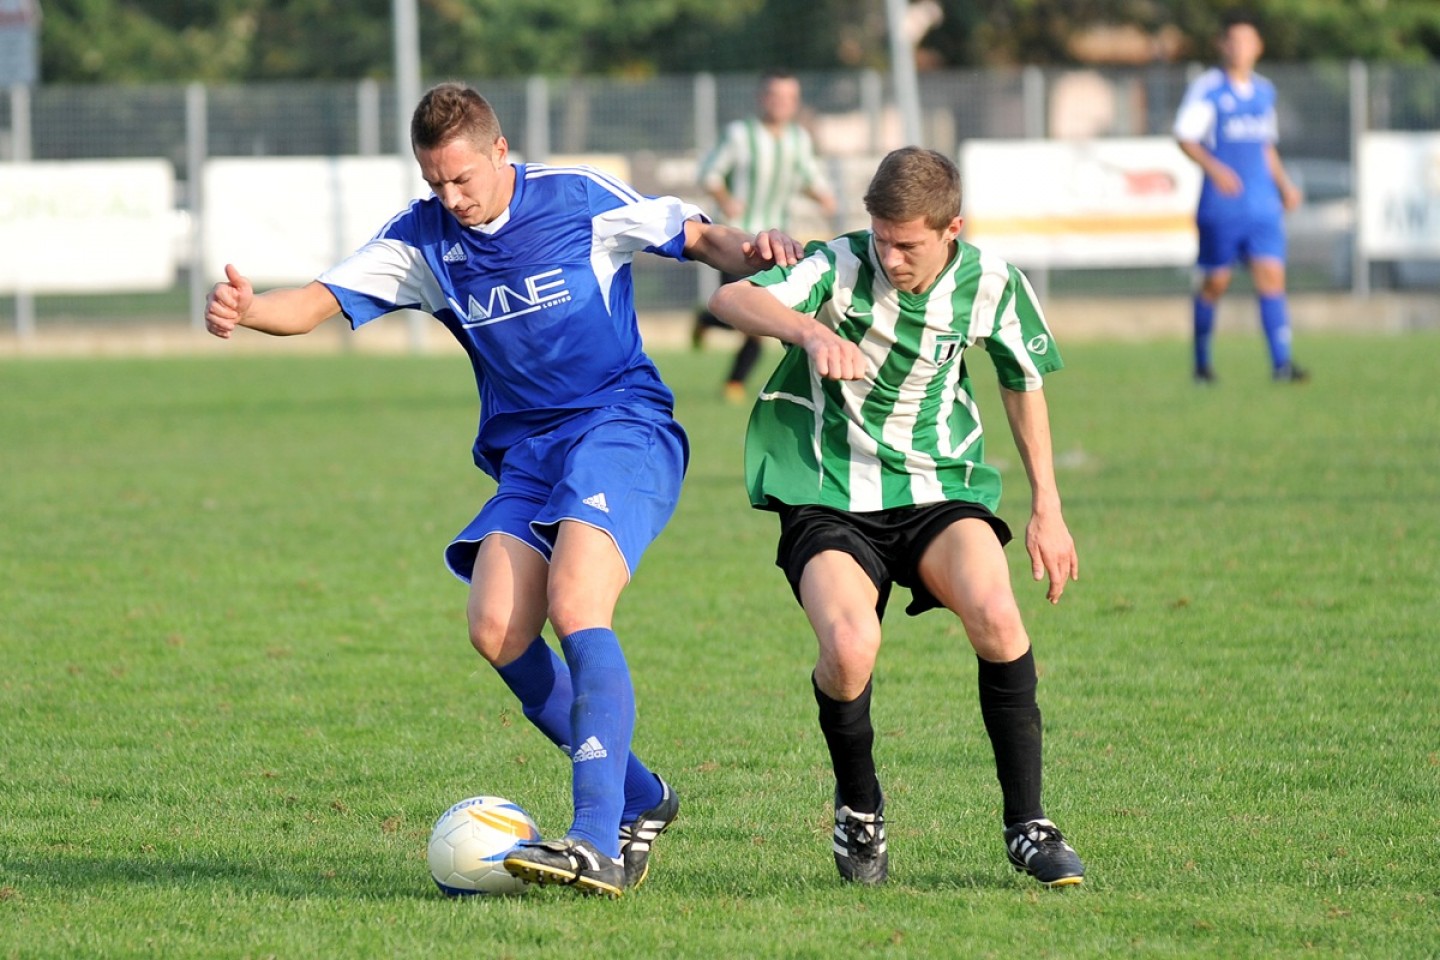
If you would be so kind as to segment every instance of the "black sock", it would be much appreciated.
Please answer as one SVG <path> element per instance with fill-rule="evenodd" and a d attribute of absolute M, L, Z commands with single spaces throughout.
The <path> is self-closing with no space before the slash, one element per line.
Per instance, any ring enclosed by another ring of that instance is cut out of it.
<path fill-rule="evenodd" d="M 857 813 L 875 813 L 879 807 L 881 796 L 873 758 L 874 733 L 870 718 L 871 682 L 867 683 L 861 694 L 854 700 L 847 702 L 834 700 L 819 689 L 812 674 L 812 683 L 819 710 L 819 721 L 829 749 L 835 774 L 840 804 L 848 806 Z"/>
<path fill-rule="evenodd" d="M 1003 818 L 1006 826 L 1044 817 L 1041 801 L 1042 775 L 1042 720 L 1036 697 L 1037 678 L 1032 651 L 1028 650 L 1020 658 L 1008 663 L 994 663 L 978 658 L 978 683 L 981 714 L 992 745 L 1004 806 Z"/>

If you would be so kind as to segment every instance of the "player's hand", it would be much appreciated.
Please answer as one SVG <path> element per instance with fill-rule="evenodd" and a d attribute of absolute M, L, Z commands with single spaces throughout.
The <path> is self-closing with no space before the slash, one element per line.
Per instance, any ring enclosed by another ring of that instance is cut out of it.
<path fill-rule="evenodd" d="M 771 266 L 792 266 L 803 257 L 803 245 L 785 233 L 777 229 L 770 229 L 756 234 L 754 239 L 743 244 L 742 249 L 749 264 L 758 270 Z"/>
<path fill-rule="evenodd" d="M 1217 162 L 1214 169 L 1210 171 L 1210 176 L 1217 188 L 1223 195 L 1234 197 L 1243 193 L 1244 187 L 1239 175 L 1230 167 L 1222 163 Z"/>
<path fill-rule="evenodd" d="M 811 326 L 800 343 L 809 356 L 817 373 L 824 378 L 840 380 L 858 380 L 863 378 L 866 372 L 866 359 L 859 346 L 816 321 Z"/>
<path fill-rule="evenodd" d="M 231 263 L 225 266 L 227 280 L 216 284 L 207 298 L 205 316 L 206 329 L 211 335 L 228 340 L 235 328 L 245 316 L 254 300 L 253 285 Z"/>
<path fill-rule="evenodd" d="M 1025 542 L 1032 566 L 1032 577 L 1036 582 L 1048 577 L 1047 600 L 1053 604 L 1058 603 L 1068 581 L 1079 580 L 1078 556 L 1074 542 L 1062 517 L 1058 513 L 1032 514 L 1026 529 Z"/>

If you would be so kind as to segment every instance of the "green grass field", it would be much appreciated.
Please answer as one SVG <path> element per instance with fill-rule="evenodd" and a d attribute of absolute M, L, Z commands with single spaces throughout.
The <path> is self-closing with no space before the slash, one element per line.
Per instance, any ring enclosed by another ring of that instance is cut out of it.
<path fill-rule="evenodd" d="M 569 825 L 568 764 L 529 724 L 465 640 L 464 588 L 439 565 L 440 550 L 491 489 L 467 457 L 476 412 L 466 363 L 457 357 L 229 356 L 143 360 L 37 360 L 0 362 L 0 654 L 0 957 L 1191 957 L 1433 957 L 1440 953 L 1440 560 L 1440 336 L 1305 338 L 1300 353 L 1316 380 L 1300 389 L 1269 384 L 1257 334 L 1220 341 L 1218 389 L 1190 385 L 1184 343 L 1074 344 L 1048 389 L 1067 516 L 1080 548 L 1083 578 L 1049 607 L 1016 544 L 1010 554 L 1041 669 L 1049 809 L 1090 866 L 1083 888 L 1048 892 L 1007 868 L 999 838 L 999 792 L 975 701 L 973 656 L 952 618 L 891 615 L 876 681 L 877 752 L 890 813 L 891 883 L 881 890 L 841 887 L 828 852 L 830 779 L 808 684 L 814 642 L 773 561 L 774 518 L 747 509 L 739 474 L 745 411 L 717 400 L 724 353 L 660 355 L 695 450 L 682 507 L 622 601 L 617 623 L 637 683 L 637 750 L 683 794 L 682 819 L 658 846 L 650 883 L 619 902 L 584 900 L 557 889 L 508 900 L 445 900 L 430 883 L 423 852 L 432 819 L 458 798 L 489 791 L 521 802 L 550 834 Z M 1006 519 L 1021 528 L 1029 498 L 989 382 L 980 387 L 995 457 L 1007 466 Z"/>

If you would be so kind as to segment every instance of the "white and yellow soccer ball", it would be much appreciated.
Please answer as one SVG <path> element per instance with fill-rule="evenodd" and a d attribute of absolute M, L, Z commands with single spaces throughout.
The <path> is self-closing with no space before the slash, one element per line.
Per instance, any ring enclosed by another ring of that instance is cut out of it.
<path fill-rule="evenodd" d="M 502 860 L 520 843 L 539 840 L 539 831 L 531 817 L 518 805 L 501 797 L 485 795 L 468 798 L 453 805 L 435 823 L 428 844 L 428 861 L 433 879 L 441 891 L 450 896 L 515 894 L 524 892 L 529 885 L 505 871 Z"/>

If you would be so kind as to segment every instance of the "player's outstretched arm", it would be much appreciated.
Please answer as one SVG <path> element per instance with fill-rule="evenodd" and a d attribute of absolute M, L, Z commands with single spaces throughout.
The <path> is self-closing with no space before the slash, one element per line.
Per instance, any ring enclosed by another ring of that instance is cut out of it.
<path fill-rule="evenodd" d="M 721 286 L 711 298 L 707 306 L 713 314 L 743 333 L 755 336 L 770 336 L 805 349 L 819 375 L 830 379 L 855 380 L 863 378 L 866 368 L 864 355 L 856 344 L 842 337 L 810 316 L 788 308 L 767 291 L 747 281 L 743 280 Z"/>
<path fill-rule="evenodd" d="M 1079 566 L 1076 548 L 1063 516 L 1054 470 L 1047 404 L 1042 390 L 1014 391 L 1001 387 L 1001 394 L 1008 421 L 1031 486 L 1032 502 L 1031 516 L 1026 528 L 1025 540 L 1032 567 L 1032 577 L 1037 581 L 1048 577 L 1047 599 L 1053 604 L 1058 602 L 1068 581 L 1079 580 Z"/>
<path fill-rule="evenodd" d="M 746 276 L 772 266 L 792 266 L 803 257 L 803 245 L 779 230 L 767 230 L 753 235 L 731 226 L 694 220 L 685 223 L 685 255 L 729 274 Z"/>
<path fill-rule="evenodd" d="M 216 284 L 207 298 L 205 317 L 207 331 L 219 338 L 228 339 L 238 325 L 276 336 L 287 336 L 308 333 L 324 321 L 340 312 L 340 305 L 329 288 L 315 280 L 300 288 L 280 288 L 256 295 L 250 281 L 232 265 L 227 264 L 225 281 Z"/>

